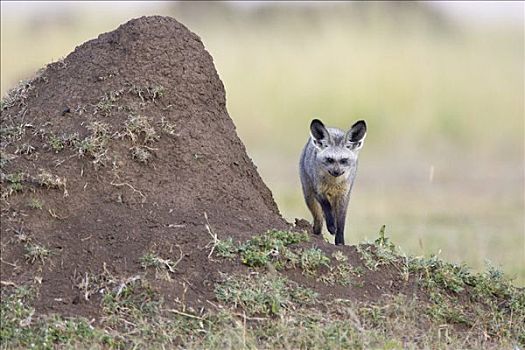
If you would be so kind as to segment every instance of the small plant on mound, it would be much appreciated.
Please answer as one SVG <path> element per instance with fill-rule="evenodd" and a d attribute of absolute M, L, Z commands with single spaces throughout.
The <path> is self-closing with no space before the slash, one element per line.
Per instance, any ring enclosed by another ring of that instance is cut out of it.
<path fill-rule="evenodd" d="M 129 117 L 126 123 L 126 131 L 125 135 L 130 138 L 133 145 L 130 149 L 132 159 L 136 160 L 138 162 L 145 164 L 149 163 L 153 155 L 151 153 L 154 149 L 148 146 L 148 144 L 159 139 L 157 132 L 146 117 L 132 114 Z"/>
<path fill-rule="evenodd" d="M 110 127 L 108 124 L 100 122 L 93 122 L 87 127 L 91 134 L 82 140 L 76 140 L 74 143 L 80 157 L 88 156 L 92 158 L 95 168 L 97 168 L 101 165 L 105 165 L 109 158 L 107 155 L 108 148 L 107 150 L 108 143 L 111 138 L 110 131 Z"/>
<path fill-rule="evenodd" d="M 301 255 L 300 261 L 301 267 L 305 274 L 310 275 L 315 275 L 317 270 L 322 266 L 329 267 L 330 259 L 325 255 L 323 251 L 318 248 L 309 248 L 311 249 L 304 250 Z"/>
<path fill-rule="evenodd" d="M 18 173 L 14 173 L 5 175 L 4 176 L 2 172 L 2 184 L 5 180 L 8 184 L 6 187 L 2 186 L 2 191 L 1 198 L 6 199 L 13 194 L 19 192 L 23 192 L 23 187 L 22 182 L 24 181 L 25 175 L 20 172 Z"/>
<path fill-rule="evenodd" d="M 215 250 L 217 256 L 223 258 L 231 259 L 235 257 L 236 257 L 236 252 L 237 254 L 239 248 L 236 245 L 231 237 L 228 238 L 224 240 L 219 240 L 216 245 Z"/>
<path fill-rule="evenodd" d="M 277 231 L 269 231 L 262 235 L 256 236 L 246 242 L 239 247 L 240 256 L 243 263 L 251 267 L 262 267 L 269 263 L 272 259 L 282 257 L 288 246 L 297 243 L 308 241 L 310 237 L 305 233 L 299 233 L 284 231 Z"/>
<path fill-rule="evenodd" d="M 28 207 L 32 209 L 37 209 L 41 210 L 43 208 L 43 204 L 41 200 L 33 197 L 29 200 Z"/>
<path fill-rule="evenodd" d="M 126 122 L 126 128 L 127 136 L 131 139 L 133 143 L 146 144 L 152 141 L 158 140 L 158 135 L 154 127 L 150 123 L 147 117 L 131 114 Z"/>
<path fill-rule="evenodd" d="M 109 116 L 113 108 L 117 106 L 116 102 L 120 99 L 123 92 L 123 90 L 119 90 L 115 91 L 111 91 L 102 96 L 95 106 L 95 114 L 100 114 L 106 117 Z"/>
<path fill-rule="evenodd" d="M 225 279 L 215 287 L 215 295 L 220 302 L 226 303 L 231 305 L 235 308 L 240 308 L 246 311 L 248 315 L 279 315 L 283 308 L 291 307 L 293 303 L 306 304 L 310 304 L 315 301 L 317 294 L 311 290 L 291 285 L 290 281 L 283 277 L 270 274 L 265 274 L 256 276 L 242 275 L 225 276 Z"/>
<path fill-rule="evenodd" d="M 372 243 L 362 243 L 356 246 L 366 267 L 371 270 L 376 271 L 379 267 L 379 266 L 393 263 L 400 259 L 400 256 L 396 249 L 396 247 L 385 234 L 386 225 L 383 225 L 380 230 L 378 238 Z"/>
<path fill-rule="evenodd" d="M 32 264 L 36 262 L 37 261 L 41 261 L 39 262 L 44 263 L 46 259 L 50 257 L 51 255 L 51 250 L 48 248 L 40 244 L 32 242 L 30 242 L 25 246 L 26 254 L 25 253 L 26 260 Z"/>
<path fill-rule="evenodd" d="M 49 145 L 52 150 L 56 153 L 58 153 L 64 149 L 65 145 L 65 143 L 63 139 L 53 134 L 52 133 L 49 137 Z"/>
<path fill-rule="evenodd" d="M 135 94 L 144 102 L 150 100 L 153 102 L 164 95 L 165 91 L 164 87 L 160 85 L 148 86 L 143 86 L 131 85 L 128 92 Z"/>
<path fill-rule="evenodd" d="M 238 255 L 240 256 L 242 263 L 250 267 L 268 267 L 279 270 L 300 267 L 305 275 L 314 276 L 321 267 L 325 267 L 330 268 L 330 259 L 321 249 L 314 247 L 307 249 L 295 248 L 291 246 L 302 242 L 306 242 L 310 239 L 307 233 L 301 233 L 273 230 L 261 235 L 255 236 L 249 240 L 237 246 L 231 238 L 224 240 L 218 240 L 214 247 L 216 255 L 223 258 L 231 259 Z"/>
<path fill-rule="evenodd" d="M 25 143 L 16 149 L 15 154 L 30 155 L 34 152 L 35 152 L 36 148 L 30 144 L 26 143 Z"/>

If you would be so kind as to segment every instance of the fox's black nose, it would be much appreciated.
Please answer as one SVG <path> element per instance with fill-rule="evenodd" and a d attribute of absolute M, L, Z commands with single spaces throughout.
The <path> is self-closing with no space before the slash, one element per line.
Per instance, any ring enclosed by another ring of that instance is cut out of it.
<path fill-rule="evenodd" d="M 341 176 L 344 172 L 345 171 L 333 170 L 329 172 L 331 173 L 330 174 L 335 177 Z"/>

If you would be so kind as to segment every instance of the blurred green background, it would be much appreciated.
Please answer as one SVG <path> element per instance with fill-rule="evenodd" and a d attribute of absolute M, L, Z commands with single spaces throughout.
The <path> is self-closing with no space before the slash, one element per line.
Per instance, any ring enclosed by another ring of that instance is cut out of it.
<path fill-rule="evenodd" d="M 298 175 L 298 157 L 308 135 L 308 126 L 311 118 L 319 118 L 329 125 L 347 129 L 356 119 L 366 119 L 370 130 L 360 157 L 360 167 L 349 210 L 346 238 L 349 243 L 375 239 L 381 225 L 386 223 L 389 236 L 408 253 L 418 255 L 436 253 L 453 262 L 465 262 L 476 269 L 482 269 L 487 260 L 500 267 L 521 285 L 525 284 L 524 175 L 524 38 L 523 3 L 348 2 L 344 3 L 136 2 L 38 2 L 1 2 L 1 95 L 21 79 L 28 78 L 39 68 L 68 54 L 78 45 L 139 15 L 157 14 L 173 16 L 199 35 L 212 55 L 227 92 L 228 109 L 248 150 L 263 178 L 272 191 L 282 213 L 290 222 L 296 217 L 311 219 L 303 202 Z"/>

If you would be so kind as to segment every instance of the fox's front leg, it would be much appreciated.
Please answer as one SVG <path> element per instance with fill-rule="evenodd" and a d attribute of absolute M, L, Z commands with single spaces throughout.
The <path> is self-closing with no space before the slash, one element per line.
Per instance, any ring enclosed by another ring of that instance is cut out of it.
<path fill-rule="evenodd" d="M 313 217 L 313 233 L 317 235 L 321 235 L 322 231 L 323 219 L 323 214 L 322 209 L 319 203 L 314 196 L 308 196 L 305 198 L 308 207 Z"/>
<path fill-rule="evenodd" d="M 318 196 L 318 200 L 320 204 L 323 211 L 327 226 L 328 231 L 333 235 L 335 235 L 337 230 L 336 223 L 334 216 L 333 207 L 329 200 L 324 196 Z"/>
<path fill-rule="evenodd" d="M 335 204 L 336 219 L 336 223 L 335 244 L 338 245 L 345 245 L 344 238 L 344 233 L 345 225 L 347 210 L 349 200 L 348 195 L 338 199 Z"/>

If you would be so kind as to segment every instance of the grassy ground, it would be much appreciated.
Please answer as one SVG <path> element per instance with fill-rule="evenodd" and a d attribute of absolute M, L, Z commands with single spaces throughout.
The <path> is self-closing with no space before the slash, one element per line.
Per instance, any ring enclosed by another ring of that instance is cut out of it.
<path fill-rule="evenodd" d="M 326 124 L 347 127 L 359 117 L 368 120 L 369 132 L 362 154 L 358 180 L 350 206 L 347 242 L 358 242 L 373 235 L 382 223 L 388 226 L 395 241 L 412 254 L 438 253 L 456 262 L 465 261 L 480 271 L 487 259 L 501 267 L 523 285 L 525 281 L 523 122 L 524 110 L 523 59 L 523 32 L 521 27 L 480 25 L 451 22 L 422 7 L 393 8 L 377 4 L 369 6 L 319 6 L 313 12 L 283 6 L 256 14 L 249 11 L 232 12 L 220 5 L 165 7 L 150 12 L 174 15 L 200 36 L 212 55 L 227 92 L 228 108 L 242 138 L 286 218 L 310 217 L 301 199 L 297 173 L 298 156 L 308 134 L 307 126 L 313 117 L 321 118 Z M 69 13 L 47 21 L 31 19 L 21 23 L 2 11 L 2 94 L 18 79 L 28 75 L 39 67 L 68 53 L 78 44 L 103 32 L 111 30 L 135 14 L 124 12 L 101 17 L 94 7 L 80 13 L 71 8 Z"/>
<path fill-rule="evenodd" d="M 14 286 L 4 282 L 2 289 L 0 343 L 2 349 L 19 348 L 137 348 L 236 349 L 274 348 L 431 349 L 487 349 L 516 348 L 525 344 L 525 293 L 512 286 L 500 272 L 492 268 L 480 274 L 471 273 L 466 267 L 447 263 L 435 257 L 424 259 L 401 255 L 383 231 L 374 242 L 357 246 L 363 265 L 359 269 L 349 266 L 346 255 L 337 250 L 330 257 L 316 247 L 302 248 L 296 244 L 307 241 L 309 235 L 277 231 L 271 231 L 242 243 L 226 238 L 214 243 L 213 256 L 214 262 L 238 260 L 249 267 L 249 271 L 225 275 L 215 285 L 215 297 L 198 310 L 181 305 L 168 307 L 143 275 L 122 282 L 109 275 L 100 277 L 106 283 L 102 289 L 101 318 L 96 322 L 85 319 L 36 315 L 30 301 L 38 292 L 38 284 L 30 286 Z M 380 270 L 386 266 L 395 266 L 403 280 L 413 280 L 422 298 L 402 295 L 386 295 L 380 299 L 362 302 L 340 299 L 327 300 L 314 291 L 287 278 L 284 271 L 296 269 L 308 278 L 320 281 L 328 286 L 337 284 L 362 289 L 356 279 L 370 271 Z M 148 253 L 142 258 L 144 273 L 154 272 L 157 279 L 162 277 L 162 271 L 170 272 L 170 261 Z"/>

